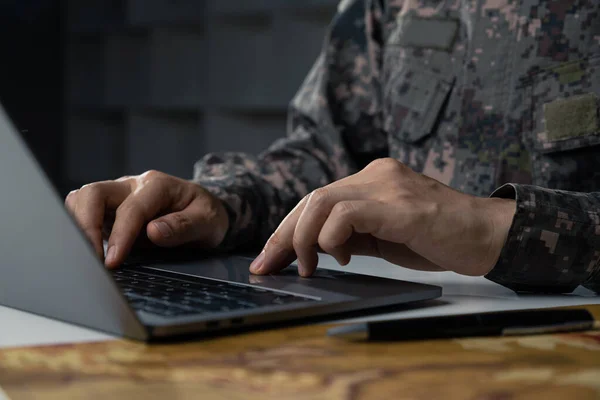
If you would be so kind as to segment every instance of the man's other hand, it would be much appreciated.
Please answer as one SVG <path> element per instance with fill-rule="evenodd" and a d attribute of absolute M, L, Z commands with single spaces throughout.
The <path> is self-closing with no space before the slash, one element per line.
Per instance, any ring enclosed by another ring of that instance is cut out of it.
<path fill-rule="evenodd" d="M 116 267 L 124 261 L 143 228 L 152 243 L 162 247 L 173 247 L 185 244 L 195 244 L 209 248 L 218 246 L 223 240 L 229 225 L 227 213 L 221 201 L 197 184 L 156 171 L 149 171 L 139 176 L 124 177 L 117 180 L 92 183 L 70 193 L 65 200 L 65 204 L 93 245 L 99 257 L 104 258 L 103 239 L 108 238 L 108 244 L 105 263 L 107 267 Z"/>
<path fill-rule="evenodd" d="M 278 271 L 297 258 L 301 276 L 311 276 L 318 264 L 317 250 L 321 250 L 335 257 L 341 265 L 348 264 L 352 255 L 367 255 L 379 257 L 401 266 L 428 271 L 452 271 L 466 275 L 485 275 L 494 267 L 506 240 L 516 209 L 516 202 L 512 200 L 476 197 L 459 192 L 435 180 L 415 172 L 395 159 L 381 159 L 373 162 L 360 172 L 317 190 L 305 197 L 283 221 L 268 241 L 263 251 L 250 267 L 251 273 L 266 274 Z"/>

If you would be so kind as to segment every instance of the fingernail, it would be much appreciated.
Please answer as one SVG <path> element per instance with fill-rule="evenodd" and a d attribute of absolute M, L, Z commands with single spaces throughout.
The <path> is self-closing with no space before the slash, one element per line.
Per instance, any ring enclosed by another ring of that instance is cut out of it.
<path fill-rule="evenodd" d="M 116 256 L 116 247 L 117 246 L 113 245 L 108 249 L 105 261 L 105 264 L 111 264 L 114 260 Z"/>
<path fill-rule="evenodd" d="M 264 263 L 265 255 L 265 250 L 263 250 L 250 265 L 250 272 L 254 273 L 258 273 L 262 267 Z"/>
<path fill-rule="evenodd" d="M 172 231 L 168 224 L 162 221 L 157 221 L 159 222 L 154 222 L 155 227 L 157 228 L 160 233 L 164 238 L 168 238 L 172 236 Z"/>

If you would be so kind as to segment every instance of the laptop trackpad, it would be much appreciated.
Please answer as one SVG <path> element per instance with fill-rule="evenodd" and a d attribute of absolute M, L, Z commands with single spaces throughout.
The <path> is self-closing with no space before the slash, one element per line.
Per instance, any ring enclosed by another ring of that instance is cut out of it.
<path fill-rule="evenodd" d="M 252 259 L 236 256 L 228 256 L 203 259 L 204 260 L 173 263 L 162 263 L 146 265 L 147 267 L 192 276 L 244 284 L 250 284 L 262 287 L 322 298 L 331 301 L 341 301 L 355 299 L 357 296 L 347 295 L 352 292 L 350 282 L 344 282 L 342 276 L 353 275 L 345 272 L 320 269 L 310 278 L 303 278 L 299 276 L 296 266 L 292 265 L 277 274 L 262 276 L 253 275 L 248 271 Z"/>

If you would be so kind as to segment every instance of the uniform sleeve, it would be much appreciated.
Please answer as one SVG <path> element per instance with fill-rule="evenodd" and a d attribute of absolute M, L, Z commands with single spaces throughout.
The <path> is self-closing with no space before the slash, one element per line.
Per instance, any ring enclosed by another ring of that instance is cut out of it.
<path fill-rule="evenodd" d="M 375 26 L 381 14 L 365 0 L 343 1 L 332 23 L 321 53 L 289 107 L 287 135 L 272 145 L 257 157 L 242 153 L 209 154 L 195 164 L 194 180 L 221 199 L 227 208 L 231 226 L 221 247 L 228 249 L 254 248 L 264 243 L 289 211 L 306 195 L 313 190 L 356 172 L 362 167 L 361 159 L 377 158 L 376 154 L 388 151 L 385 136 L 379 129 L 377 100 L 377 34 Z M 354 146 L 354 137 L 361 137 L 360 146 Z"/>
<path fill-rule="evenodd" d="M 600 294 L 600 193 L 582 193 L 557 190 L 551 190 L 529 185 L 507 184 L 492 193 L 492 197 L 512 198 L 517 200 L 517 210 L 508 237 L 497 264 L 487 276 L 488 279 L 519 292 L 567 293 L 582 285 Z"/>

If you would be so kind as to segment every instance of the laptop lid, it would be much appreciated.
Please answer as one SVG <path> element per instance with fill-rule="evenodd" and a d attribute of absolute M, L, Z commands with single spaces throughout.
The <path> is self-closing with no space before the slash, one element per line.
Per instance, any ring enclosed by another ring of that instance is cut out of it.
<path fill-rule="evenodd" d="M 92 248 L 66 210 L 61 199 L 11 122 L 4 109 L 0 107 L 0 304 L 40 315 L 54 318 L 118 335 L 140 340 L 147 340 L 147 331 L 123 297 L 107 271 L 96 257 Z"/>

